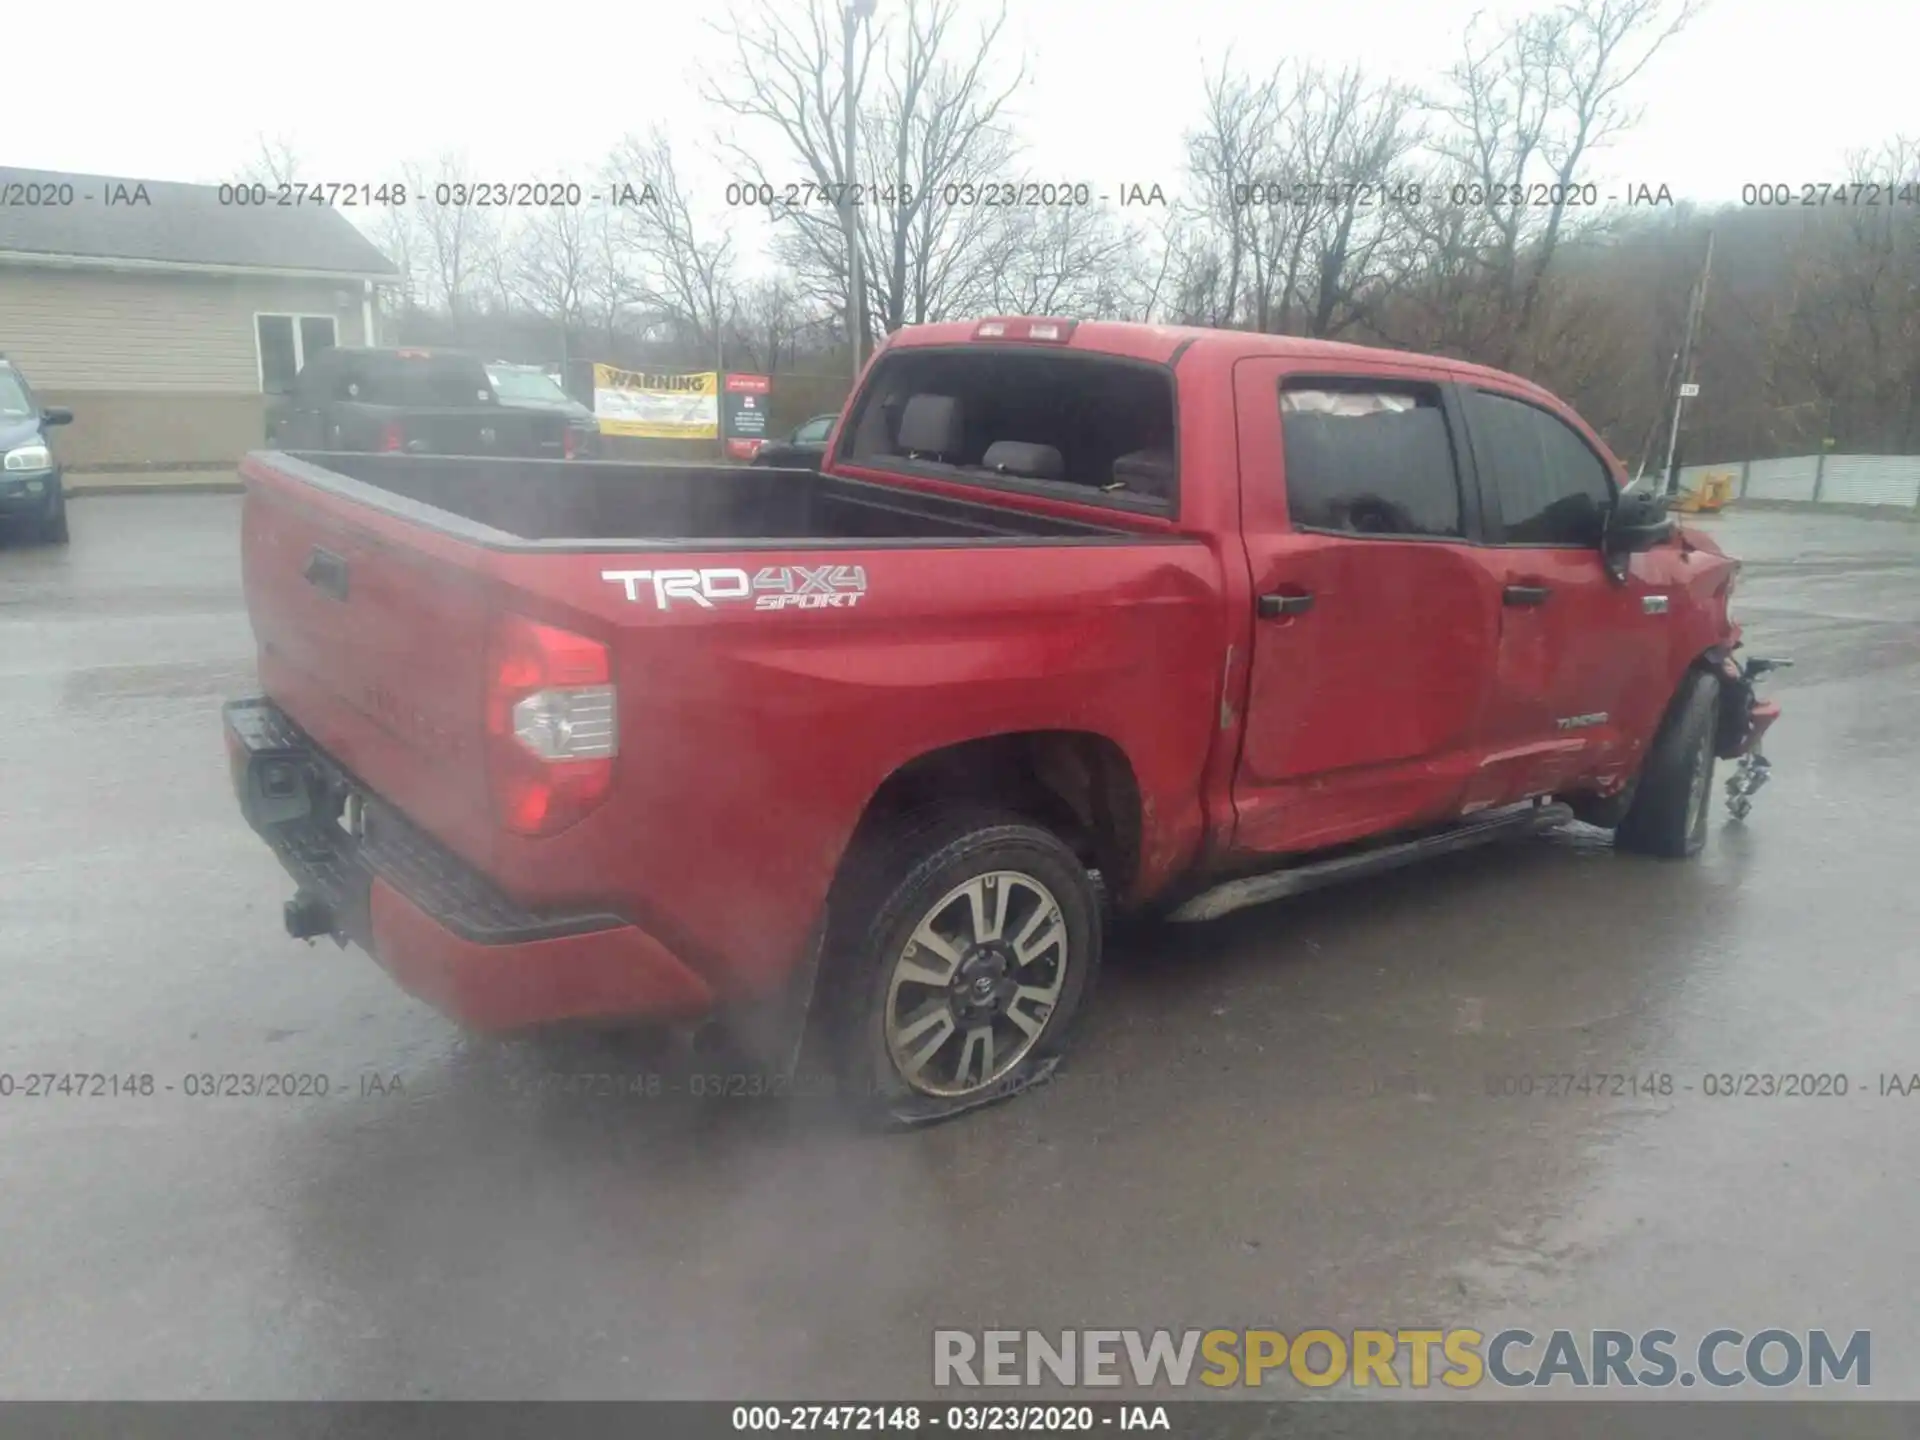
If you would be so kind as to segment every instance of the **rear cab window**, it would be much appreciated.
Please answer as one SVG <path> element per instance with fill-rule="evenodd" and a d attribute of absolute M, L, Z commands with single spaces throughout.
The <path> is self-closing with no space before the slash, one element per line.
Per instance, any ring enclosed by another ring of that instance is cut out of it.
<path fill-rule="evenodd" d="M 835 461 L 856 466 L 952 479 L 987 488 L 1037 494 L 1151 514 L 1175 515 L 1178 508 L 1176 398 L 1172 372 L 1162 365 L 1091 353 L 1009 346 L 972 346 L 897 350 L 880 357 L 844 429 Z"/>
<path fill-rule="evenodd" d="M 1467 534 L 1460 471 L 1440 387 L 1432 383 L 1336 378 L 1291 378 L 1283 382 L 1279 397 L 1289 520 L 1293 529 L 1349 536 L 1462 540 Z"/>

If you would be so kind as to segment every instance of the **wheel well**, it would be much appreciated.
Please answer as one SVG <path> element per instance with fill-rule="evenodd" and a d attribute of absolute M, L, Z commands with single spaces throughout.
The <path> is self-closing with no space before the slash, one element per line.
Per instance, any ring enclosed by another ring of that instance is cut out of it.
<path fill-rule="evenodd" d="M 1090 868 L 1099 870 L 1111 894 L 1126 894 L 1138 865 L 1142 811 L 1137 780 L 1126 754 L 1111 739 L 1085 732 L 1041 731 L 1000 735 L 959 744 L 919 756 L 893 772 L 875 792 L 861 818 L 856 835 L 909 813 L 957 801 L 1013 811 L 1055 832 Z"/>

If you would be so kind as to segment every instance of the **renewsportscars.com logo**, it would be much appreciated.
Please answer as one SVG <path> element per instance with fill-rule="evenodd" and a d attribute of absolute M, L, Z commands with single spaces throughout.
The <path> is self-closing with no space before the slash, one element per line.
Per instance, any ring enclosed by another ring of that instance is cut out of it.
<path fill-rule="evenodd" d="M 1673 1330 L 1555 1330 L 1542 1336 L 1517 1327 L 1488 1335 L 1476 1329 L 1307 1329 L 1291 1334 L 1272 1329 L 1019 1331 L 942 1329 L 934 1331 L 934 1385 L 941 1387 L 1100 1386 L 1251 1387 L 1287 1380 L 1312 1389 L 1336 1386 L 1424 1389 L 1436 1384 L 1457 1390 L 1483 1387 L 1637 1388 L 1847 1386 L 1866 1390 L 1871 1384 L 1871 1332 L 1854 1330 L 1841 1342 L 1824 1329 L 1797 1331 L 1777 1327 L 1758 1330 L 1716 1329 L 1687 1346 Z"/>

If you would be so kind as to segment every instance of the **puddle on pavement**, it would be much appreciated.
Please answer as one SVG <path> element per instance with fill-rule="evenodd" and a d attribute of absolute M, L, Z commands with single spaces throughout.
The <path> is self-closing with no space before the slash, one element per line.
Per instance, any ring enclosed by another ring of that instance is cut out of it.
<path fill-rule="evenodd" d="M 110 666 L 74 671 L 68 675 L 62 688 L 61 707 L 67 712 L 113 707 L 130 700 L 193 700 L 222 698 L 241 693 L 254 683 L 254 667 L 250 661 L 225 659 L 217 661 L 183 662 L 169 664 Z"/>

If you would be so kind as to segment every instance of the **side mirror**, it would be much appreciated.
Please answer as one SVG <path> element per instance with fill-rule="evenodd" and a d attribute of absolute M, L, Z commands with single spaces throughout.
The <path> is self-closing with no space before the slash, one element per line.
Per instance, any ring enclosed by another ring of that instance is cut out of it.
<path fill-rule="evenodd" d="M 1623 557 L 1651 549 L 1668 541 L 1674 533 L 1675 523 L 1668 513 L 1668 497 L 1648 487 L 1631 487 L 1618 495 L 1606 521 L 1602 546 L 1608 557 Z"/>
<path fill-rule="evenodd" d="M 43 425 L 54 426 L 70 424 L 74 419 L 73 411 L 66 407 L 47 407 L 42 409 L 40 418 Z"/>

